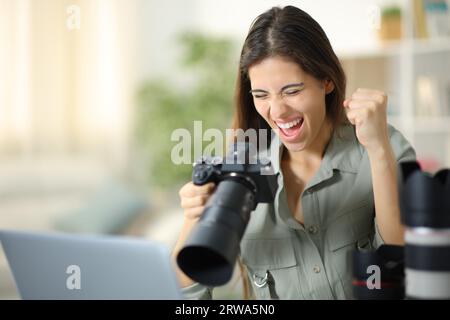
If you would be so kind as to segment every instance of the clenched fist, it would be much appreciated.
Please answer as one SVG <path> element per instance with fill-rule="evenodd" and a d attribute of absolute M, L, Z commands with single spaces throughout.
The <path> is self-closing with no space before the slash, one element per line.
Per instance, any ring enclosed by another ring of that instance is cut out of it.
<path fill-rule="evenodd" d="M 359 141 L 369 152 L 378 148 L 383 147 L 389 144 L 389 140 L 387 122 L 387 96 L 384 92 L 370 89 L 363 89 L 359 88 L 352 95 L 352 96 L 344 101 L 343 105 L 346 109 L 346 114 L 348 119 L 356 128 L 356 134 Z"/>

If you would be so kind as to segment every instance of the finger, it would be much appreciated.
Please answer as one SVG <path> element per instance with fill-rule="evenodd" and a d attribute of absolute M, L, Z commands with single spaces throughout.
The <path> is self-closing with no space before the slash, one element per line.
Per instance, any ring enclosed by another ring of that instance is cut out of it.
<path fill-rule="evenodd" d="M 352 111 L 353 110 L 350 110 L 346 112 L 346 116 L 349 121 L 352 125 L 355 125 L 354 119 L 354 115 Z"/>
<path fill-rule="evenodd" d="M 376 109 L 377 105 L 377 104 L 375 101 L 371 100 L 355 100 L 353 99 L 348 102 L 348 108 L 351 109 L 359 109 L 363 108 Z"/>
<path fill-rule="evenodd" d="M 201 196 L 189 197 L 183 197 L 181 201 L 181 207 L 186 209 L 191 208 L 202 206 L 204 206 L 209 198 L 211 196 L 207 195 L 199 195 Z"/>
<path fill-rule="evenodd" d="M 359 125 L 363 123 L 364 121 L 368 116 L 368 109 L 366 108 L 358 108 L 354 109 L 350 109 L 346 114 L 346 115 L 350 122 L 354 125 Z"/>
<path fill-rule="evenodd" d="M 194 185 L 193 182 L 189 182 L 181 188 L 179 193 L 180 197 L 191 197 L 199 195 L 203 195 L 210 194 L 213 190 L 215 188 L 215 184 L 212 182 L 206 184 L 201 186 Z"/>
<path fill-rule="evenodd" d="M 347 117 L 350 123 L 355 126 L 358 124 L 359 124 L 359 122 L 357 123 L 356 117 L 351 115 L 347 114 Z"/>
<path fill-rule="evenodd" d="M 193 208 L 185 210 L 184 213 L 185 217 L 189 218 L 190 219 L 196 219 L 200 218 L 203 213 L 203 212 L 205 208 L 203 207 L 195 207 L 197 208 Z"/>
<path fill-rule="evenodd" d="M 387 97 L 385 94 L 375 93 L 364 93 L 356 91 L 356 92 L 352 94 L 351 99 L 352 100 L 372 100 L 378 102 L 379 104 L 383 104 L 387 101 Z"/>
<path fill-rule="evenodd" d="M 369 94 L 375 94 L 384 95 L 386 94 L 382 91 L 374 89 L 364 88 L 356 88 L 358 89 L 354 92 Z"/>

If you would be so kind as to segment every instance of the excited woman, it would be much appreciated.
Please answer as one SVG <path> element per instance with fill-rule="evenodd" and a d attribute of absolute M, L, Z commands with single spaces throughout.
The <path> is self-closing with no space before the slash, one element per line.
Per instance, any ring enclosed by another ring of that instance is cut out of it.
<path fill-rule="evenodd" d="M 241 243 L 241 257 L 246 283 L 257 299 L 347 299 L 352 297 L 352 272 L 348 254 L 355 249 L 376 248 L 383 243 L 403 244 L 403 237 L 397 187 L 397 164 L 401 161 L 415 160 L 415 151 L 400 133 L 387 123 L 387 95 L 377 90 L 359 89 L 345 100 L 346 79 L 341 65 L 320 25 L 304 11 L 292 6 L 282 8 L 274 7 L 261 15 L 254 21 L 245 40 L 241 54 L 237 84 L 234 123 L 234 129 L 272 129 L 276 134 L 270 145 L 271 160 L 278 177 L 278 188 L 274 202 L 269 204 L 259 204 L 252 214 Z M 214 185 L 194 186 L 190 181 L 179 192 L 184 213 L 185 221 L 173 253 L 175 257 L 192 228 L 198 220 L 210 195 L 214 192 Z M 212 289 L 195 283 L 178 269 L 179 278 L 186 298 L 212 298 Z"/>

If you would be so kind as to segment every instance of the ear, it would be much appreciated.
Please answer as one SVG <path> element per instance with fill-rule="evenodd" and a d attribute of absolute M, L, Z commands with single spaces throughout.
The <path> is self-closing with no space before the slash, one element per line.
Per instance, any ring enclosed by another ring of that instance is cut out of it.
<path fill-rule="evenodd" d="M 329 80 L 331 79 L 326 79 L 325 81 L 324 79 L 323 85 L 324 83 L 325 93 L 327 94 L 331 93 L 334 89 L 335 87 L 333 81 Z"/>

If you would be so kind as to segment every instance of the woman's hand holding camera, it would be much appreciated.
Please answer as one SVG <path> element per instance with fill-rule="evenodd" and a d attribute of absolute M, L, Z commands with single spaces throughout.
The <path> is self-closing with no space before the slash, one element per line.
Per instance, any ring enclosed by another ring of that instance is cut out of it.
<path fill-rule="evenodd" d="M 182 187 L 179 192 L 180 199 L 181 203 L 181 207 L 183 208 L 185 218 L 191 221 L 198 221 L 202 214 L 204 210 L 206 203 L 213 193 L 215 189 L 215 184 L 211 182 L 201 186 L 194 185 L 193 182 L 189 182 Z"/>

